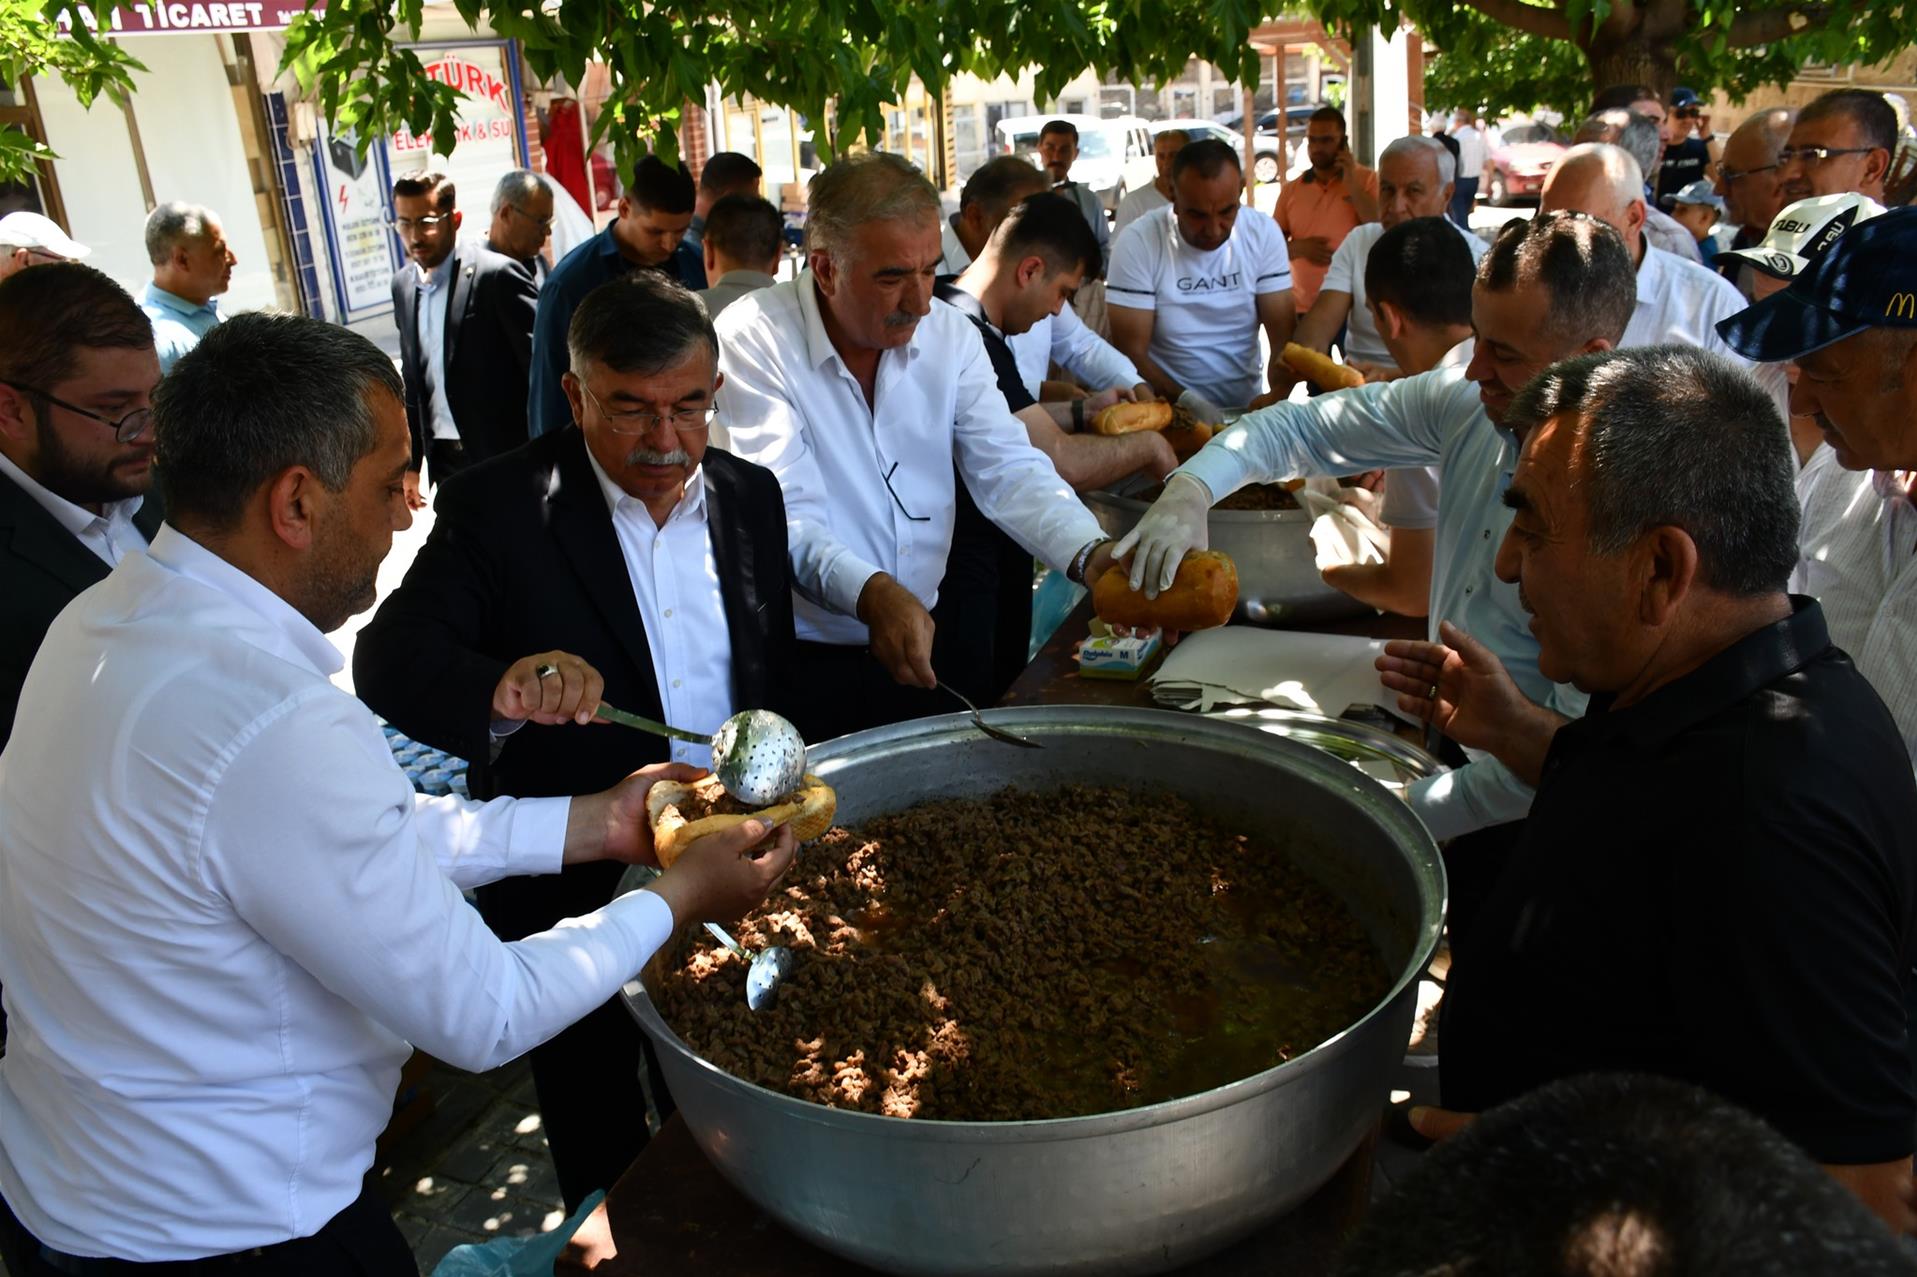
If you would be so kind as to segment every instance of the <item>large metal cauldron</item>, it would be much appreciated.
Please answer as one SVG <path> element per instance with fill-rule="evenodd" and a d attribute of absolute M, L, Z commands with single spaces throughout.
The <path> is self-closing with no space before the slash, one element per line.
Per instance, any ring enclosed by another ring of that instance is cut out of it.
<path fill-rule="evenodd" d="M 1437 945 L 1444 907 L 1444 875 L 1431 837 L 1400 800 L 1338 758 L 1249 728 L 1166 711 L 1063 706 L 992 711 L 990 721 L 1047 744 L 1044 751 L 1017 751 L 983 737 L 960 716 L 925 719 L 844 737 L 813 749 L 810 767 L 838 789 L 841 821 L 854 822 L 933 798 L 987 794 L 1014 782 L 1030 788 L 1077 781 L 1165 789 L 1200 803 L 1227 824 L 1288 842 L 1296 859 L 1359 914 L 1396 978 L 1388 995 L 1350 1030 L 1290 1062 L 1210 1092 L 1127 1112 L 1046 1121 L 987 1123 L 904 1120 L 828 1109 L 744 1083 L 695 1056 L 661 1019 L 639 980 L 625 986 L 626 1003 L 656 1046 L 679 1111 L 707 1156 L 745 1195 L 798 1234 L 825 1249 L 882 1270 L 908 1274 L 1141 1274 L 1161 1272 L 1226 1246 L 1303 1201 L 1334 1173 L 1376 1123 L 1414 1016 L 1417 978 Z"/>
<path fill-rule="evenodd" d="M 1275 627 L 1304 626 L 1365 615 L 1374 610 L 1322 581 L 1309 535 L 1312 517 L 1301 509 L 1270 511 L 1238 511 L 1213 509 L 1209 517 L 1209 545 L 1233 558 L 1240 582 L 1237 619 Z M 1128 494 L 1151 486 L 1142 480 L 1131 480 L 1112 490 L 1098 490 L 1080 494 L 1108 536 L 1120 537 L 1131 530 L 1146 511 L 1149 504 Z"/>

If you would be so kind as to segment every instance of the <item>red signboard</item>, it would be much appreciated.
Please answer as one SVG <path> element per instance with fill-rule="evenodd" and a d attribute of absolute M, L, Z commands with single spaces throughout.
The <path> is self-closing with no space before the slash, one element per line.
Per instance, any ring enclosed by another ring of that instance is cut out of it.
<path fill-rule="evenodd" d="M 113 12 L 110 26 L 104 33 L 120 36 L 172 34 L 204 34 L 284 30 L 306 7 L 302 0 L 155 0 L 151 3 L 123 4 Z M 81 7 L 82 15 L 90 30 L 100 30 L 91 8 Z M 64 10 L 58 21 L 63 30 L 71 24 Z M 313 6 L 323 12 L 324 4 Z"/>

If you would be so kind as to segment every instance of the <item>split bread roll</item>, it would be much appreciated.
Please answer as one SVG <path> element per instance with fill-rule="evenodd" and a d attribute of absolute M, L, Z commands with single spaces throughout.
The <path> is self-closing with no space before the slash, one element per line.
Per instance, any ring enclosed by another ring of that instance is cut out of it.
<path fill-rule="evenodd" d="M 1365 385 L 1363 374 L 1348 366 L 1336 363 L 1326 355 L 1295 343 L 1287 343 L 1280 356 L 1288 366 L 1322 391 L 1332 391 Z"/>
<path fill-rule="evenodd" d="M 1187 420 L 1185 414 L 1180 414 L 1180 418 L 1161 432 L 1181 463 L 1188 460 L 1204 447 L 1214 435 L 1218 428 L 1194 419 Z"/>
<path fill-rule="evenodd" d="M 689 784 L 664 780 L 653 785 L 647 796 L 647 812 L 653 835 L 655 853 L 662 869 L 669 868 L 694 840 L 755 819 L 774 825 L 790 823 L 800 843 L 821 837 L 830 827 L 836 814 L 836 793 L 816 776 L 806 773 L 799 787 L 771 806 L 756 810 L 728 795 L 715 774 Z"/>
<path fill-rule="evenodd" d="M 1096 616 L 1111 624 L 1135 627 L 1153 627 L 1184 632 L 1213 628 L 1227 624 L 1235 608 L 1238 594 L 1238 580 L 1234 562 L 1222 552 L 1207 550 L 1188 553 L 1179 565 L 1172 586 L 1153 599 L 1130 589 L 1127 569 L 1114 565 L 1095 582 L 1093 599 Z"/>
<path fill-rule="evenodd" d="M 1172 423 L 1173 405 L 1163 400 L 1139 403 L 1118 403 L 1101 410 L 1091 419 L 1092 432 L 1101 435 L 1120 435 L 1145 430 L 1161 430 Z"/>

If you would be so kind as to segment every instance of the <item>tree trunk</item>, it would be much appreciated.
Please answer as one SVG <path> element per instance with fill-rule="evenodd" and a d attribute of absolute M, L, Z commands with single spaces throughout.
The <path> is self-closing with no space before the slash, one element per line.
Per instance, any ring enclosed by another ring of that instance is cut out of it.
<path fill-rule="evenodd" d="M 1667 101 L 1677 81 L 1675 52 L 1668 47 L 1654 43 L 1635 32 L 1620 40 L 1607 40 L 1606 33 L 1600 30 L 1585 50 L 1592 69 L 1594 93 L 1618 84 L 1645 84 L 1656 90 L 1661 101 Z"/>

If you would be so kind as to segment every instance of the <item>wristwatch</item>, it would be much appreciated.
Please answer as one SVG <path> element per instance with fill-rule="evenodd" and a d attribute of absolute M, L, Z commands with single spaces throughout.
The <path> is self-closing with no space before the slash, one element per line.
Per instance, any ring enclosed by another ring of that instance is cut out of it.
<path fill-rule="evenodd" d="M 1100 547 L 1111 542 L 1113 538 L 1101 537 L 1089 542 L 1078 551 L 1069 565 L 1066 574 L 1068 581 L 1081 585 L 1085 584 L 1085 571 L 1090 559 Z"/>
<path fill-rule="evenodd" d="M 1085 429 L 1086 421 L 1085 402 L 1083 398 L 1074 398 L 1072 402 L 1071 416 L 1074 432 L 1081 432 Z"/>

